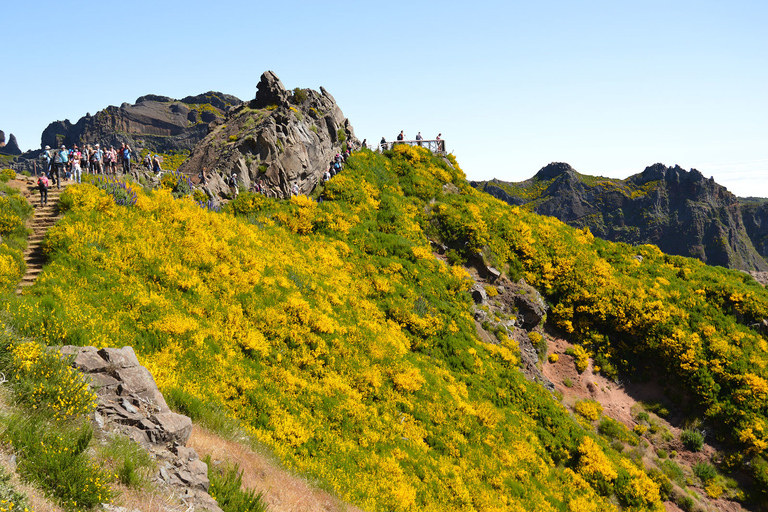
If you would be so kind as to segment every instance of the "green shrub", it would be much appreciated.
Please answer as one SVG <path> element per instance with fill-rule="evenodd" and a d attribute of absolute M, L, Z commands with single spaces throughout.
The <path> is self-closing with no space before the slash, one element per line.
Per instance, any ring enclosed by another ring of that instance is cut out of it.
<path fill-rule="evenodd" d="M 664 418 L 669 417 L 669 410 L 665 406 L 658 402 L 642 402 L 643 407 L 648 411 L 654 413 L 658 416 Z"/>
<path fill-rule="evenodd" d="M 695 503 L 693 499 L 686 495 L 680 494 L 675 497 L 675 502 L 683 511 L 688 512 L 692 512 L 694 509 Z"/>
<path fill-rule="evenodd" d="M 706 462 L 701 462 L 694 464 L 692 468 L 695 475 L 705 484 L 709 482 L 717 477 L 717 471 L 714 466 Z"/>
<path fill-rule="evenodd" d="M 703 446 L 704 438 L 703 434 L 697 430 L 692 429 L 688 429 L 682 431 L 680 435 L 680 439 L 683 444 L 688 450 L 692 451 L 697 452 L 701 450 Z"/>
<path fill-rule="evenodd" d="M 242 473 L 237 465 L 224 464 L 224 467 L 217 467 L 212 465 L 210 456 L 206 456 L 204 460 L 209 468 L 210 487 L 209 492 L 215 499 L 224 512 L 266 512 L 267 508 L 263 498 L 263 493 L 252 490 L 243 490 L 242 485 Z"/>
<path fill-rule="evenodd" d="M 663 461 L 659 465 L 659 467 L 666 476 L 680 485 L 683 486 L 685 482 L 685 475 L 682 469 L 678 464 L 671 460 L 668 459 Z"/>
<path fill-rule="evenodd" d="M 293 89 L 293 94 L 291 98 L 292 103 L 299 105 L 308 99 L 308 94 L 305 89 L 302 89 L 298 87 Z"/>
<path fill-rule="evenodd" d="M 88 421 L 69 422 L 65 425 L 59 422 L 52 422 L 39 415 L 12 416 L 7 423 L 3 439 L 10 443 L 19 456 L 18 471 L 23 478 L 38 485 L 49 495 L 58 500 L 65 509 L 78 510 L 95 506 L 112 500 L 113 494 L 108 484 L 110 476 L 90 460 L 86 452 L 92 438 L 93 432 Z"/>
<path fill-rule="evenodd" d="M 100 459 L 104 460 L 105 466 L 116 473 L 119 481 L 125 486 L 137 488 L 148 486 L 150 480 L 150 471 L 155 468 L 155 463 L 146 451 L 130 439 L 120 435 L 110 436 L 106 443 L 100 445 L 97 451 Z"/>

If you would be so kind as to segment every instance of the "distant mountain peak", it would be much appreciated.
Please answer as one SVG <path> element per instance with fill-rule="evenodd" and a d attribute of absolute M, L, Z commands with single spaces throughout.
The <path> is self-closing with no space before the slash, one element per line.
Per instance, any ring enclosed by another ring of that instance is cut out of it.
<path fill-rule="evenodd" d="M 534 178 L 541 180 L 550 180 L 566 173 L 573 173 L 577 172 L 567 163 L 561 162 L 553 162 L 544 167 L 535 174 Z"/>

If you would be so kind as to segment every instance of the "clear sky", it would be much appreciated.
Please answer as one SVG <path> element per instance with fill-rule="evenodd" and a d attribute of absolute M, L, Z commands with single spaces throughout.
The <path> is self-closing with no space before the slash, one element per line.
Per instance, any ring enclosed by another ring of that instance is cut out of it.
<path fill-rule="evenodd" d="M 262 71 L 273 70 L 287 87 L 326 88 L 335 98 L 362 140 L 393 139 L 402 129 L 410 139 L 419 131 L 429 140 L 440 132 L 470 179 L 525 180 L 551 161 L 567 162 L 581 173 L 623 178 L 657 162 L 700 170 L 738 195 L 768 196 L 768 3 L 764 0 L 698 1 L 518 1 L 364 2 L 294 0 L 290 2 L 168 0 L 119 2 L 38 0 L 7 2 L 2 6 L 3 78 L 0 84 L 0 129 L 16 135 L 22 150 L 39 148 L 41 131 L 52 121 L 79 117 L 150 93 L 179 98 L 213 90 L 251 100 Z"/>

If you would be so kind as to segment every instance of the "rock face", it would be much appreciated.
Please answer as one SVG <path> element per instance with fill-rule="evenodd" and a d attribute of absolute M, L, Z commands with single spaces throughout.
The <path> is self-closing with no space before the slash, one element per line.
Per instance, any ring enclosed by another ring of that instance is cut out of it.
<path fill-rule="evenodd" d="M 13 134 L 10 134 L 7 143 L 6 141 L 4 132 L 0 129 L 0 154 L 15 156 L 23 154 L 19 147 L 16 138 Z"/>
<path fill-rule="evenodd" d="M 131 347 L 97 349 L 93 347 L 64 346 L 60 350 L 63 357 L 72 357 L 72 365 L 90 376 L 91 386 L 99 397 L 94 419 L 98 432 L 105 434 L 111 431 L 126 435 L 144 448 L 157 463 L 158 471 L 154 478 L 155 482 L 181 497 L 190 510 L 206 510 L 214 512 L 222 512 L 216 502 L 208 493 L 209 483 L 207 466 L 199 458 L 194 449 L 185 447 L 192 431 L 192 423 L 190 418 L 173 412 L 169 409 L 152 376 L 146 368 L 140 365 Z"/>
<path fill-rule="evenodd" d="M 190 157 L 179 169 L 196 179 L 203 169 L 210 178 L 205 188 L 211 197 L 228 198 L 233 194 L 227 183 L 231 175 L 236 173 L 239 189 L 252 190 L 258 181 L 267 188 L 269 196 L 285 198 L 289 196 L 293 185 L 297 185 L 300 193 L 307 194 L 314 189 L 336 153 L 340 151 L 345 143 L 360 146 L 352 127 L 331 95 L 321 87 L 319 92 L 308 89 L 287 90 L 273 72 L 267 71 L 261 76 L 255 100 L 228 111 L 226 118 L 211 123 L 210 132 L 195 148 Z"/>
<path fill-rule="evenodd" d="M 745 199 L 740 199 L 742 216 L 742 220 L 748 235 L 752 242 L 755 248 L 762 257 L 768 260 L 768 199 L 759 199 L 747 198 Z"/>
<path fill-rule="evenodd" d="M 73 124 L 68 120 L 52 122 L 43 132 L 41 139 L 41 146 L 59 147 L 62 143 L 71 148 L 72 144 L 99 143 L 118 147 L 123 142 L 129 143 L 133 149 L 146 148 L 154 152 L 189 151 L 207 135 L 209 123 L 224 116 L 227 110 L 242 103 L 237 97 L 216 92 L 210 92 L 196 96 L 189 96 L 179 100 L 157 95 L 147 95 L 138 98 L 135 104 L 123 103 L 120 107 L 110 106 L 92 116 L 88 114 Z"/>
<path fill-rule="evenodd" d="M 532 179 L 518 183 L 508 183 L 497 180 L 486 182 L 472 182 L 473 186 L 511 204 L 528 208 L 540 214 L 553 216 L 575 227 L 589 227 L 594 235 L 612 241 L 634 244 L 653 243 L 666 253 L 694 257 L 708 264 L 746 270 L 768 270 L 768 262 L 763 258 L 768 252 L 768 208 L 753 213 L 748 223 L 738 199 L 724 188 L 695 170 L 686 171 L 679 167 L 667 167 L 659 163 L 648 167 L 641 173 L 622 180 L 582 175 L 565 163 L 555 163 L 542 168 Z M 763 242 L 753 244 L 761 237 Z"/>

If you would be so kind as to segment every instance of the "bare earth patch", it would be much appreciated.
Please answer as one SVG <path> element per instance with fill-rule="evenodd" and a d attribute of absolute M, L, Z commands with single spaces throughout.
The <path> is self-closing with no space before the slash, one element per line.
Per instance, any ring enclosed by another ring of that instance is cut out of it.
<path fill-rule="evenodd" d="M 210 454 L 213 464 L 220 463 L 238 464 L 243 473 L 243 487 L 263 492 L 264 500 L 271 512 L 363 512 L 358 508 L 344 503 L 324 490 L 314 487 L 303 478 L 281 468 L 270 457 L 255 452 L 244 444 L 224 439 L 196 425 L 186 446 L 196 449 L 201 458 Z"/>
<path fill-rule="evenodd" d="M 593 373 L 593 362 L 590 358 L 588 368 L 580 375 L 576 369 L 574 358 L 564 353 L 567 349 L 573 346 L 563 338 L 547 334 L 548 353 L 542 369 L 543 375 L 553 383 L 556 390 L 563 395 L 562 403 L 572 411 L 577 400 L 592 399 L 602 404 L 604 415 L 622 423 L 631 430 L 636 424 L 632 414 L 639 410 L 639 402 L 664 402 L 663 388 L 655 382 L 633 383 L 616 383 L 602 375 Z M 688 469 L 698 462 L 709 462 L 716 452 L 715 448 L 706 442 L 700 452 L 689 452 L 679 440 L 681 429 L 662 418 L 650 413 L 651 417 L 670 431 L 676 439 L 670 443 L 669 448 L 678 452 L 675 462 Z M 689 487 L 694 489 L 701 498 L 698 502 L 699 509 L 709 511 L 740 512 L 746 510 L 739 503 L 724 499 L 710 500 L 702 488 Z M 650 443 L 643 457 L 643 461 L 647 467 L 654 467 L 657 456 L 656 447 Z M 671 512 L 683 511 L 674 502 L 664 502 L 666 511 Z M 556 363 L 549 363 L 548 356 L 553 353 L 559 355 Z M 569 382 L 571 386 L 566 386 L 565 382 Z"/>

